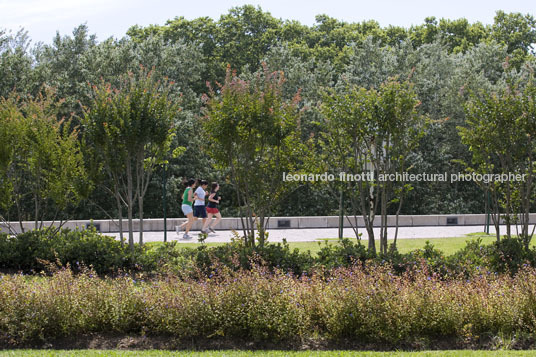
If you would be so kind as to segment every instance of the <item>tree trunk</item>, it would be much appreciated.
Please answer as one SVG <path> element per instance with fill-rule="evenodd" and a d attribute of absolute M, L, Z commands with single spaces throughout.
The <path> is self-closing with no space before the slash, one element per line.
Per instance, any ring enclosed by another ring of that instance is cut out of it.
<path fill-rule="evenodd" d="M 138 200 L 138 204 L 139 230 L 139 242 L 140 246 L 143 245 L 143 234 L 144 230 L 143 223 L 143 199 L 145 192 L 145 179 L 144 160 L 144 156 L 143 151 L 139 151 L 136 157 L 136 196 Z M 149 176 L 147 179 L 149 180 Z"/>
<path fill-rule="evenodd" d="M 143 245 L 143 234 L 144 230 L 143 223 L 143 196 L 138 196 L 139 220 L 139 242 L 140 246 Z"/>
<path fill-rule="evenodd" d="M 382 185 L 380 205 L 381 204 L 380 210 L 381 212 L 381 218 L 380 239 L 380 252 L 386 255 L 387 251 L 387 206 L 386 189 L 386 185 L 384 182 Z"/>
<path fill-rule="evenodd" d="M 38 200 L 37 195 L 34 195 L 34 199 L 35 203 L 34 207 L 35 211 L 34 213 L 35 217 L 34 216 L 35 224 L 35 229 L 37 230 L 39 227 L 38 221 L 39 209 L 39 204 Z"/>
<path fill-rule="evenodd" d="M 396 213 L 395 224 L 395 230 L 393 246 L 396 250 L 398 232 L 399 228 L 399 217 L 403 201 L 403 199 L 402 195 L 400 196 L 399 205 Z"/>
<path fill-rule="evenodd" d="M 491 214 L 491 215 L 496 232 L 497 243 L 498 242 L 500 241 L 500 214 L 499 207 L 496 195 L 496 190 L 492 191 L 493 195 L 492 200 L 493 198 L 493 214 Z"/>
<path fill-rule="evenodd" d="M 133 189 L 132 176 L 130 159 L 127 159 L 126 163 L 127 173 L 127 200 L 128 218 L 129 240 L 129 245 L 132 251 L 134 248 L 133 225 Z"/>
<path fill-rule="evenodd" d="M 121 246 L 123 247 L 125 242 L 124 237 L 124 235 L 122 223 L 123 218 L 122 213 L 122 206 L 121 201 L 118 190 L 117 186 L 116 184 L 115 191 L 116 202 L 118 210 L 119 227 Z"/>
<path fill-rule="evenodd" d="M 511 195 L 510 184 L 511 183 L 507 182 L 507 187 L 506 208 L 506 224 L 507 238 L 510 239 L 511 237 L 511 223 L 512 219 L 511 202 Z"/>
<path fill-rule="evenodd" d="M 363 217 L 365 222 L 365 227 L 367 231 L 368 237 L 368 249 L 375 255 L 376 253 L 375 240 L 373 228 L 375 215 L 374 210 L 375 212 L 374 195 L 374 190 L 372 186 L 369 192 L 364 195 L 366 201 L 368 199 L 368 213 L 367 210 L 367 202 L 362 202 Z"/>
<path fill-rule="evenodd" d="M 258 222 L 259 244 L 262 249 L 264 247 L 265 239 L 265 215 L 264 213 L 260 213 L 260 214 L 258 217 Z"/>

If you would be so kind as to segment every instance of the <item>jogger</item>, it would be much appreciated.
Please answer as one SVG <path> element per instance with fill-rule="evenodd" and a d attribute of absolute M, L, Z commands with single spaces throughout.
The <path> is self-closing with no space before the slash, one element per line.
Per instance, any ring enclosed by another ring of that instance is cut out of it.
<path fill-rule="evenodd" d="M 220 187 L 218 183 L 213 182 L 211 186 L 211 192 L 208 199 L 208 205 L 206 209 L 208 216 L 208 218 L 205 223 L 203 227 L 203 231 L 207 231 L 207 227 L 212 233 L 216 233 L 214 229 L 219 222 L 221 221 L 222 217 L 219 211 L 218 206 L 221 199 L 218 193 Z M 213 216 L 217 218 L 211 225 L 212 218 Z"/>
<path fill-rule="evenodd" d="M 207 217 L 207 213 L 205 205 L 206 189 L 208 185 L 208 182 L 204 180 L 199 180 L 199 186 L 194 193 L 194 197 L 195 201 L 193 207 L 193 211 L 194 220 L 197 220 L 198 218 L 202 218 L 203 224 L 203 228 L 201 229 L 201 233 L 208 233 L 208 231 L 205 231 L 204 228 L 206 221 Z"/>
<path fill-rule="evenodd" d="M 184 214 L 188 220 L 181 225 L 180 230 L 185 229 L 185 233 L 182 239 L 187 239 L 192 238 L 188 234 L 195 220 L 193 214 L 192 203 L 193 205 L 194 197 L 193 190 L 195 186 L 195 180 L 191 179 L 184 183 L 186 188 L 183 194 L 182 206 L 181 207 Z"/>

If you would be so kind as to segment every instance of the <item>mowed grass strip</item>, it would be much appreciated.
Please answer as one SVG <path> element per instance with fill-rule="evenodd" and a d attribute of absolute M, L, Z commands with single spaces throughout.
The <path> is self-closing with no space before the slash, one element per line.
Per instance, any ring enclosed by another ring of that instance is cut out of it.
<path fill-rule="evenodd" d="M 446 255 L 450 255 L 464 248 L 467 242 L 481 239 L 483 245 L 492 244 L 496 239 L 495 235 L 487 235 L 483 233 L 473 233 L 463 237 L 435 238 L 428 239 L 424 238 L 400 239 L 397 240 L 397 247 L 400 253 L 407 253 L 413 250 L 422 249 L 428 240 L 436 249 L 440 250 Z M 331 238 L 327 239 L 318 239 L 317 241 L 305 242 L 288 242 L 289 246 L 292 250 L 296 248 L 302 251 L 310 251 L 315 254 L 326 244 L 339 244 L 337 238 Z M 198 247 L 201 243 L 188 242 L 190 243 L 179 243 L 178 248 L 193 248 Z M 161 242 L 150 242 L 146 244 L 150 247 L 155 247 L 162 244 Z M 205 243 L 208 247 L 219 246 L 227 243 Z M 379 239 L 376 239 L 376 247 L 379 251 Z M 366 239 L 361 241 L 366 247 L 367 243 Z M 390 245 L 394 240 L 388 240 Z M 355 241 L 355 237 L 351 238 L 348 239 Z"/>
<path fill-rule="evenodd" d="M 232 350 L 224 351 L 174 351 L 154 350 L 140 351 L 106 350 L 73 350 L 69 351 L 59 350 L 14 350 L 10 351 L 0 351 L 0 356 L 42 356 L 46 357 L 65 356 L 110 356 L 114 357 L 131 356 L 143 356 L 147 357 L 160 356 L 177 356 L 200 357 L 234 357 L 257 356 L 272 356 L 276 357 L 289 356 L 303 357 L 307 356 L 318 357 L 339 357 L 354 356 L 377 357 L 393 356 L 404 357 L 437 357 L 441 356 L 452 357 L 460 357 L 464 356 L 475 357 L 516 356 L 534 356 L 536 351 L 475 351 L 469 350 L 447 351 L 400 352 L 374 352 L 352 351 L 236 351 Z"/>

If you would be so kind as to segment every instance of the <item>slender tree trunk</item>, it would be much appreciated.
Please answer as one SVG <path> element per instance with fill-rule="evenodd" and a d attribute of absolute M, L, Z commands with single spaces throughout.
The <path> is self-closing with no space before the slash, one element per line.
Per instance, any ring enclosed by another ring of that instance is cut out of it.
<path fill-rule="evenodd" d="M 256 222 L 257 218 L 256 214 L 253 210 L 253 208 L 251 204 L 251 200 L 252 196 L 251 196 L 247 181 L 245 181 L 243 187 L 244 192 L 243 193 L 243 199 L 246 207 L 247 221 L 248 222 L 247 233 L 250 246 L 254 248 L 256 244 L 255 239 Z"/>
<path fill-rule="evenodd" d="M 122 220 L 123 222 L 122 207 L 121 200 L 117 183 L 115 183 L 114 186 L 115 195 L 118 212 L 119 227 L 121 246 L 123 247 L 125 242 L 123 229 L 123 225 Z"/>
<path fill-rule="evenodd" d="M 357 215 L 355 214 L 351 217 L 353 217 L 353 223 L 352 220 L 351 220 L 349 215 L 348 215 L 345 216 L 353 231 L 354 231 L 354 235 L 355 235 L 358 242 L 360 241 L 359 233 L 358 220 Z"/>
<path fill-rule="evenodd" d="M 381 209 L 382 213 L 381 214 L 381 226 L 382 224 L 381 231 L 381 247 L 385 255 L 387 252 L 387 201 L 386 194 L 387 196 L 385 185 L 385 183 L 382 187 Z"/>
<path fill-rule="evenodd" d="M 144 230 L 143 223 L 143 196 L 139 196 L 138 198 L 139 218 L 139 242 L 140 246 L 143 245 L 143 234 Z"/>
<path fill-rule="evenodd" d="M 34 210 L 35 229 L 37 230 L 39 227 L 38 222 L 39 208 L 39 204 L 37 196 L 38 195 L 34 195 Z"/>
<path fill-rule="evenodd" d="M 533 171 L 532 162 L 532 146 L 531 144 L 528 159 L 528 171 L 527 169 L 528 175 L 526 185 L 525 184 L 526 189 L 523 193 L 524 210 L 523 238 L 525 245 L 525 247 L 528 251 L 530 244 L 532 238 L 532 234 L 529 235 L 529 230 L 530 208 L 530 198 L 532 194 Z"/>
<path fill-rule="evenodd" d="M 511 183 L 507 182 L 507 188 L 506 209 L 506 224 L 507 238 L 510 239 L 511 237 L 511 223 L 512 219 L 511 202 L 511 195 L 510 184 Z"/>
<path fill-rule="evenodd" d="M 375 241 L 373 226 L 374 226 L 375 212 L 375 206 L 374 189 L 371 185 L 369 192 L 365 196 L 368 201 L 368 213 L 367 210 L 367 202 L 364 203 L 363 217 L 365 222 L 365 227 L 367 231 L 368 237 L 368 248 L 375 256 L 376 252 Z"/>
<path fill-rule="evenodd" d="M 127 173 L 127 200 L 128 208 L 127 206 L 128 214 L 128 218 L 129 240 L 129 245 L 132 250 L 134 249 L 133 225 L 133 187 L 131 167 L 130 159 L 127 159 L 126 163 Z"/>
<path fill-rule="evenodd" d="M 251 247 L 255 248 L 256 244 L 255 239 L 255 226 L 256 218 L 255 213 L 249 203 L 247 205 L 247 211 L 248 231 L 248 239 Z"/>
<path fill-rule="evenodd" d="M 139 221 L 139 241 L 140 247 L 143 243 L 144 224 L 143 217 L 143 199 L 145 192 L 145 181 L 144 162 L 144 158 L 143 151 L 141 151 L 137 154 L 136 167 L 136 194 L 138 201 L 138 207 L 139 213 L 138 211 Z"/>
<path fill-rule="evenodd" d="M 116 196 L 116 201 L 118 209 L 118 213 L 119 227 L 120 237 L 121 245 L 123 248 L 125 241 L 123 227 L 123 220 L 122 207 L 120 199 L 117 194 Z"/>
<path fill-rule="evenodd" d="M 264 247 L 265 239 L 265 214 L 260 212 L 259 212 L 260 214 L 258 218 L 259 218 L 258 230 L 259 236 L 259 244 L 262 249 Z"/>
<path fill-rule="evenodd" d="M 240 190 L 237 186 L 236 188 L 237 200 L 239 208 L 239 211 L 244 239 L 247 246 L 247 228 L 246 230 L 247 223 L 245 220 L 242 204 L 241 199 Z"/>
<path fill-rule="evenodd" d="M 492 203 L 493 213 L 491 215 L 496 232 L 497 243 L 498 242 L 500 241 L 500 214 L 499 207 L 496 195 L 496 191 L 494 190 L 492 191 L 492 195 L 493 205 Z"/>
<path fill-rule="evenodd" d="M 399 201 L 399 205 L 396 213 L 395 226 L 395 230 L 393 246 L 396 250 L 397 244 L 397 239 L 399 227 L 399 217 L 403 201 L 403 196 L 401 196 Z"/>

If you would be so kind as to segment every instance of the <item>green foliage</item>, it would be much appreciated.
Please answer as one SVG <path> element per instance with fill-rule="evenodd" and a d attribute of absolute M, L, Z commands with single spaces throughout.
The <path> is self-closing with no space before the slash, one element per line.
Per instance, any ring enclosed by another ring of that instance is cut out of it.
<path fill-rule="evenodd" d="M 528 248 L 532 234 L 529 234 L 528 217 L 531 207 L 531 202 L 534 192 L 534 170 L 533 166 L 535 151 L 532 140 L 536 134 L 535 128 L 536 108 L 536 87 L 531 76 L 524 87 L 520 87 L 520 83 L 513 83 L 513 78 L 507 78 L 508 82 L 506 88 L 498 88 L 495 92 L 483 91 L 473 92 L 465 107 L 467 118 L 466 124 L 459 127 L 460 135 L 463 143 L 467 145 L 473 156 L 470 170 L 482 174 L 514 174 L 524 175 L 522 180 L 509 180 L 502 182 L 495 180 L 491 182 L 478 183 L 491 193 L 491 208 L 494 215 L 494 223 L 498 229 L 499 213 L 503 217 L 507 226 L 507 237 L 512 238 L 511 224 L 519 219 L 522 226 L 521 236 L 525 241 L 525 246 Z M 498 240 L 500 231 L 496 228 Z"/>
<path fill-rule="evenodd" d="M 233 8 L 216 20 L 206 17 L 194 19 L 175 18 L 160 26 L 132 27 L 125 38 L 98 41 L 85 25 L 78 26 L 71 34 L 55 36 L 51 43 L 31 46 L 24 29 L 15 34 L 0 30 L 0 96 L 7 97 L 14 90 L 25 100 L 38 94 L 44 83 L 54 88 L 62 100 L 56 113 L 57 120 L 73 116 L 73 128 L 92 102 L 93 90 L 88 84 L 103 81 L 117 88 L 121 83 L 121 76 L 128 72 L 137 72 L 140 67 L 153 68 L 154 79 L 169 78 L 172 98 L 182 94 L 182 110 L 175 119 L 177 134 L 172 140 L 171 148 L 187 147 L 180 159 L 169 160 L 168 213 L 180 216 L 180 206 L 172 204 L 182 189 L 180 183 L 183 177 L 201 177 L 224 182 L 229 173 L 224 170 L 214 170 L 211 158 L 198 154 L 205 140 L 195 135 L 202 94 L 206 92 L 206 82 L 223 82 L 227 65 L 237 69 L 240 79 L 254 78 L 264 60 L 271 71 L 284 71 L 287 80 L 282 91 L 282 97 L 289 101 L 300 89 L 302 98 L 299 104 L 301 136 L 304 141 L 319 134 L 313 123 L 321 120 L 317 109 L 324 89 L 345 87 L 345 81 L 368 89 L 377 88 L 391 76 L 408 79 L 421 103 L 417 111 L 435 120 L 407 159 L 408 165 L 421 172 L 455 173 L 462 170 L 461 162 L 470 162 L 471 154 L 458 137 L 456 127 L 465 125 L 464 101 L 468 91 L 478 89 L 491 90 L 514 72 L 520 76 L 526 75 L 534 63 L 535 25 L 533 15 L 498 11 L 492 25 L 470 22 L 465 19 L 426 18 L 423 23 L 407 28 L 391 26 L 383 27 L 375 20 L 350 23 L 325 15 L 317 15 L 315 24 L 308 26 L 295 21 L 281 20 L 257 7 L 247 5 Z M 430 183 L 420 182 L 413 186 L 400 213 L 476 213 L 484 210 L 481 188 L 472 184 Z M 285 194 L 288 199 L 272 206 L 277 215 L 332 213 L 338 203 L 334 200 L 324 201 L 331 194 L 319 185 L 307 185 Z M 103 190 L 94 190 L 89 197 L 63 212 L 63 218 L 70 216 L 78 218 L 116 216 L 119 210 L 113 196 Z M 158 168 L 149 180 L 143 215 L 153 217 L 161 216 L 161 181 Z M 227 190 L 224 211 L 235 215 L 240 205 L 235 188 L 225 184 Z M 26 220 L 31 218 L 35 206 L 30 198 L 20 202 Z M 102 176 L 98 184 L 113 188 L 113 180 Z M 54 220 L 56 209 L 49 209 L 42 215 Z M 3 197 L 13 190 L 0 182 Z M 18 216 L 16 209 L 12 207 L 9 217 Z M 307 203 L 299 194 L 308 195 Z M 140 209 L 135 207 L 133 215 Z"/>
<path fill-rule="evenodd" d="M 12 91 L 17 90 L 21 92 L 28 90 L 31 85 L 32 59 L 28 52 L 29 40 L 27 33 L 21 29 L 17 33 L 5 32 L 0 29 L 0 97 L 8 97 Z"/>
<path fill-rule="evenodd" d="M 261 264 L 271 271 L 279 270 L 299 275 L 310 272 L 316 261 L 309 251 L 302 252 L 297 248 L 291 249 L 286 241 L 282 243 L 267 243 L 263 246 L 252 247 L 245 244 L 244 240 L 238 239 L 231 243 L 213 247 L 202 245 L 196 248 L 179 248 L 174 245 L 161 246 L 157 249 L 148 253 L 161 259 L 159 264 L 163 271 L 173 271 L 174 273 L 190 275 L 196 272 L 209 275 L 222 267 L 236 271 L 241 269 L 248 270 L 257 264 Z"/>
<path fill-rule="evenodd" d="M 341 172 L 353 175 L 360 175 L 373 172 L 373 177 L 354 181 L 342 180 L 338 187 L 349 194 L 352 207 L 351 215 L 363 215 L 369 238 L 368 249 L 375 252 L 374 235 L 372 223 L 376 214 L 386 217 L 388 206 L 396 202 L 400 206 L 405 192 L 411 188 L 409 184 L 385 178 L 397 173 L 402 174 L 408 167 L 407 157 L 417 147 L 419 137 L 423 134 L 424 118 L 416 112 L 419 102 L 409 82 L 401 83 L 390 79 L 377 89 L 367 89 L 348 84 L 337 93 L 334 89 L 325 93 L 320 110 L 324 117 L 320 125 L 320 133 L 318 141 L 319 150 L 310 152 L 312 165 L 318 166 L 317 171 L 332 172 L 336 177 Z M 383 253 L 387 252 L 387 238 L 384 229 L 387 219 L 383 220 L 380 238 L 380 246 Z"/>
<path fill-rule="evenodd" d="M 344 239 L 335 244 L 327 241 L 320 245 L 316 254 L 296 248 L 292 249 L 287 242 L 279 243 L 269 243 L 254 248 L 245 244 L 244 239 L 237 239 L 232 242 L 216 246 L 203 245 L 185 248 L 175 242 L 142 249 L 136 244 L 134 252 L 123 247 L 118 241 L 91 230 L 75 231 L 63 230 L 57 233 L 43 230 L 27 232 L 13 237 L 0 233 L 0 269 L 38 272 L 47 268 L 47 261 L 53 263 L 58 262 L 63 266 L 70 265 L 73 270 L 79 271 L 82 267 L 91 265 L 100 274 L 112 274 L 121 269 L 151 275 L 158 274 L 175 275 L 186 278 L 197 278 L 210 275 L 222 270 L 250 270 L 256 265 L 261 265 L 270 272 L 280 271 L 300 276 L 320 271 L 371 264 L 378 266 L 390 265 L 398 275 L 420 268 L 447 279 L 459 276 L 472 277 L 488 272 L 515 274 L 527 266 L 536 267 L 536 250 L 525 248 L 520 238 L 505 239 L 490 245 L 483 245 L 480 239 L 467 242 L 464 248 L 448 256 L 428 242 L 421 248 L 400 254 L 392 245 L 386 254 L 375 255 L 358 241 Z"/>
<path fill-rule="evenodd" d="M 143 243 L 143 200 L 156 167 L 167 162 L 175 132 L 175 121 L 180 108 L 177 101 L 171 95 L 171 86 L 167 80 L 161 82 L 153 76 L 151 71 L 142 68 L 136 73 L 131 73 L 123 77 L 117 89 L 110 84 L 103 82 L 98 86 L 93 86 L 93 102 L 84 117 L 84 135 L 89 161 L 103 163 L 94 171 L 97 179 L 104 174 L 114 183 L 110 190 L 116 199 L 126 205 L 128 211 L 129 227 L 129 245 L 133 248 L 133 232 L 132 223 L 134 204 L 138 202 L 138 215 L 140 219 L 140 243 Z"/>
<path fill-rule="evenodd" d="M 5 234 L 0 234 L 0 268 L 27 272 L 32 271 L 38 273 L 49 268 L 48 264 L 58 264 L 65 266 L 69 265 L 73 270 L 78 271 L 83 267 L 91 267 L 99 274 L 106 274 L 116 272 L 121 269 L 132 269 L 137 256 L 141 256 L 142 251 L 137 247 L 135 252 L 131 253 L 112 237 L 104 236 L 93 230 L 69 230 L 65 229 L 58 232 L 53 232 L 46 230 L 33 230 L 13 236 Z M 147 270 L 151 267 L 142 267 Z"/>
<path fill-rule="evenodd" d="M 317 255 L 316 264 L 324 268 L 331 269 L 339 267 L 347 267 L 363 263 L 374 258 L 374 254 L 367 250 L 365 246 L 359 241 L 355 243 L 347 238 L 344 238 L 338 242 L 341 244 L 331 244 L 326 241 L 321 247 Z"/>
<path fill-rule="evenodd" d="M 492 28 L 492 36 L 497 42 L 502 44 L 507 47 L 508 53 L 512 54 L 513 59 L 513 63 L 518 69 L 525 58 L 528 53 L 534 54 L 534 43 L 536 43 L 536 21 L 531 14 L 511 13 L 506 13 L 503 11 L 497 11 Z"/>
<path fill-rule="evenodd" d="M 206 151 L 214 160 L 217 168 L 229 170 L 230 180 L 237 192 L 239 206 L 243 206 L 245 211 L 242 215 L 247 220 L 246 233 L 248 245 L 254 245 L 254 233 L 257 226 L 261 238 L 259 245 L 263 246 L 266 220 L 271 214 L 274 206 L 290 189 L 289 185 L 282 180 L 283 173 L 293 170 L 303 152 L 301 139 L 298 103 L 300 99 L 298 92 L 292 100 L 286 100 L 281 93 L 285 80 L 283 73 L 279 72 L 270 73 L 267 68 L 252 81 L 245 81 L 236 76 L 229 67 L 224 84 L 216 90 L 211 89 L 209 95 L 205 100 L 204 117 L 202 123 L 206 141 Z"/>
<path fill-rule="evenodd" d="M 17 205 L 17 219 L 22 220 L 26 217 L 33 217 L 37 225 L 44 217 L 46 209 L 52 210 L 54 219 L 59 211 L 65 210 L 69 205 L 78 203 L 83 194 L 87 193 L 88 185 L 78 138 L 78 128 L 73 128 L 69 119 L 57 121 L 58 103 L 53 91 L 45 89 L 34 99 L 24 100 L 13 93 L 8 99 L 0 98 L 0 118 L 2 127 L 0 134 L 5 140 L 0 148 L 0 189 L 2 193 L 0 212 L 7 216 L 11 205 Z M 33 202 L 30 207 L 23 205 L 26 200 Z"/>
<path fill-rule="evenodd" d="M 8 211 L 12 201 L 13 185 L 12 181 L 9 179 L 8 174 L 13 161 L 15 152 L 13 142 L 12 144 L 13 137 L 16 137 L 16 129 L 14 123 L 10 118 L 11 111 L 5 110 L 0 110 L 0 212 L 4 212 Z"/>
<path fill-rule="evenodd" d="M 523 239 L 516 237 L 512 238 L 506 238 L 495 242 L 491 245 L 481 245 L 479 240 L 467 244 L 465 248 L 451 256 L 448 260 L 452 268 L 470 275 L 475 274 L 484 269 L 498 273 L 506 273 L 515 274 L 524 267 L 529 266 L 535 266 L 536 260 L 536 252 L 534 248 L 528 249 L 525 247 Z"/>

